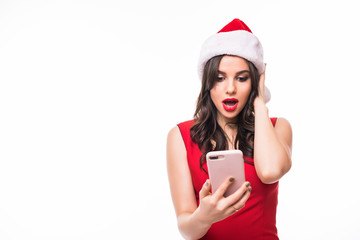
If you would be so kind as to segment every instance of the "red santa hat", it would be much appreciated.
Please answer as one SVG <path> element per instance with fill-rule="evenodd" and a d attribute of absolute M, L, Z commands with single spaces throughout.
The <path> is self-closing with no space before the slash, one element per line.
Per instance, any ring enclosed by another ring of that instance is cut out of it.
<path fill-rule="evenodd" d="M 216 56 L 221 55 L 229 55 L 238 56 L 243 58 L 253 63 L 261 75 L 265 70 L 265 66 L 263 60 L 263 49 L 261 44 L 257 37 L 253 34 L 249 27 L 242 21 L 238 19 L 234 19 L 217 33 L 209 37 L 203 44 L 201 49 L 198 67 L 199 74 L 201 79 L 203 73 L 204 67 L 207 61 Z M 265 100 L 267 103 L 270 99 L 270 92 L 267 87 L 265 90 Z"/>

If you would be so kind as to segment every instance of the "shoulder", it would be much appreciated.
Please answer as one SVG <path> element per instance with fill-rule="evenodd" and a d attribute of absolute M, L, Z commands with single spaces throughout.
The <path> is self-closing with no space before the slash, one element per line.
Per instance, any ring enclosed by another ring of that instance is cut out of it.
<path fill-rule="evenodd" d="M 179 143 L 180 139 L 182 142 L 184 139 L 182 138 L 187 138 L 187 135 L 191 136 L 190 135 L 190 129 L 192 125 L 193 127 L 194 121 L 195 120 L 187 120 L 189 121 L 185 121 L 178 124 L 172 128 L 170 130 L 168 134 L 168 145 L 170 140 L 170 142 L 175 142 Z"/>
<path fill-rule="evenodd" d="M 168 142 L 171 141 L 172 141 L 177 138 L 181 137 L 181 133 L 178 125 L 177 125 L 172 128 L 170 130 L 168 134 Z"/>
<path fill-rule="evenodd" d="M 287 119 L 280 117 L 281 118 L 276 118 L 276 124 L 274 124 L 274 127 L 277 129 L 283 129 L 287 130 L 286 129 L 291 131 L 291 125 L 289 121 Z"/>
<path fill-rule="evenodd" d="M 176 134 L 180 133 L 184 141 L 188 141 L 191 137 L 189 136 L 191 135 L 190 132 L 191 127 L 194 125 L 194 120 L 190 120 L 179 123 L 177 126 L 176 126 L 170 130 L 169 134 L 173 135 Z"/>
<path fill-rule="evenodd" d="M 186 149 L 184 141 L 182 135 L 178 126 L 174 126 L 169 132 L 168 134 L 167 141 L 167 161 L 169 165 L 167 166 L 174 166 L 175 162 L 179 162 L 179 159 L 185 158 L 186 160 Z"/>

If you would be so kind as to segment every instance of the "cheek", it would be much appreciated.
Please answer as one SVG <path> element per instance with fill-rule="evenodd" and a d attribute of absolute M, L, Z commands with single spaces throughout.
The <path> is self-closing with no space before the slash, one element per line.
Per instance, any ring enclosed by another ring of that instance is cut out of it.
<path fill-rule="evenodd" d="M 248 96 L 249 96 L 249 95 L 251 91 L 251 83 L 247 85 L 244 89 L 244 94 Z"/>
<path fill-rule="evenodd" d="M 251 85 L 246 85 L 248 86 L 243 86 L 239 92 L 240 95 L 242 100 L 244 101 L 248 101 L 247 100 L 251 92 Z"/>
<path fill-rule="evenodd" d="M 214 87 L 210 90 L 210 93 L 211 101 L 212 99 L 213 103 L 217 103 L 216 102 L 219 97 L 219 90 L 218 92 L 216 87 Z"/>

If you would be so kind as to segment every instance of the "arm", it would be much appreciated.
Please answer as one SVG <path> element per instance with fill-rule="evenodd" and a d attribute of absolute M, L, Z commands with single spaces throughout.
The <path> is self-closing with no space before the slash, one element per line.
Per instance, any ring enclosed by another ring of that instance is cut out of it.
<path fill-rule="evenodd" d="M 250 195 L 251 188 L 247 182 L 233 194 L 224 199 L 223 195 L 226 190 L 231 184 L 231 178 L 227 179 L 214 194 L 210 194 L 210 180 L 205 182 L 199 194 L 200 202 L 199 207 L 197 204 L 190 171 L 188 166 L 185 146 L 179 128 L 175 127 L 168 133 L 167 148 L 167 168 L 171 192 L 172 198 L 176 213 L 179 231 L 187 239 L 198 239 L 205 235 L 213 223 L 221 220 L 233 214 L 237 210 L 242 208 Z"/>
<path fill-rule="evenodd" d="M 193 189 L 191 175 L 187 163 L 186 150 L 178 127 L 174 127 L 168 134 L 167 147 L 167 167 L 171 193 L 177 217 L 179 231 L 186 239 L 199 238 L 207 232 L 211 225 L 205 222 L 198 220 L 196 214 L 194 215 L 193 214 L 197 208 L 196 198 Z"/>
<path fill-rule="evenodd" d="M 254 155 L 255 165 L 257 174 L 263 183 L 269 184 L 277 181 L 290 170 L 291 166 L 292 131 L 290 124 L 286 119 L 279 118 L 274 128 L 268 116 L 268 110 L 265 104 L 264 97 L 263 98 L 264 89 L 265 73 L 263 73 L 260 78 L 259 95 L 254 101 L 255 119 Z"/>

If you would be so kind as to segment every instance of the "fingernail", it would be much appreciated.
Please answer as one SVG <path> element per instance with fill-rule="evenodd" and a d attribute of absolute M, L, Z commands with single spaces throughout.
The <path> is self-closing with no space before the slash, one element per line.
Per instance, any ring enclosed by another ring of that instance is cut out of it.
<path fill-rule="evenodd" d="M 247 182 L 246 185 L 247 188 L 249 188 L 251 184 L 249 183 L 251 182 Z"/>
<path fill-rule="evenodd" d="M 208 186 L 209 184 L 209 180 L 206 180 L 205 185 Z"/>
<path fill-rule="evenodd" d="M 232 176 L 229 180 L 231 182 L 233 182 L 235 180 Z"/>

